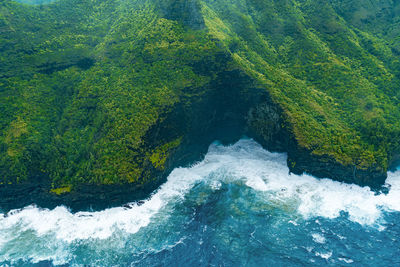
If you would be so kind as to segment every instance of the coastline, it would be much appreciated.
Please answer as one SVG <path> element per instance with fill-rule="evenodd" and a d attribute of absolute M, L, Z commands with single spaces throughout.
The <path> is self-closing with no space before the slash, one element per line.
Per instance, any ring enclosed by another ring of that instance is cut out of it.
<path fill-rule="evenodd" d="M 60 205 L 67 206 L 72 212 L 85 211 L 96 211 L 133 202 L 141 202 L 153 194 L 165 181 L 173 169 L 180 167 L 188 167 L 203 159 L 211 143 L 217 140 L 226 145 L 233 144 L 244 136 L 252 138 L 269 151 L 287 153 L 287 164 L 290 172 L 299 175 L 306 173 L 318 178 L 329 178 L 340 182 L 353 183 L 362 186 L 369 186 L 372 190 L 379 191 L 384 183 L 388 174 L 371 170 L 356 170 L 351 166 L 345 166 L 328 157 L 317 156 L 298 145 L 290 131 L 290 125 L 285 125 L 284 116 L 279 107 L 273 102 L 265 91 L 260 92 L 260 88 L 254 88 L 256 97 L 250 99 L 244 110 L 242 105 L 235 108 L 229 100 L 224 104 L 234 109 L 220 112 L 219 116 L 214 115 L 215 110 L 210 109 L 210 103 L 224 96 L 224 90 L 220 91 L 220 95 L 216 97 L 213 93 L 199 102 L 190 106 L 195 110 L 187 111 L 182 105 L 166 115 L 161 123 L 150 129 L 146 137 L 146 143 L 153 143 L 166 136 L 169 129 L 176 127 L 186 127 L 184 137 L 180 145 L 173 150 L 166 159 L 165 168 L 157 169 L 151 164 L 146 164 L 144 175 L 152 178 L 143 183 L 126 183 L 106 185 L 86 184 L 75 185 L 71 191 L 62 192 L 59 194 L 52 192 L 51 179 L 45 175 L 35 177 L 28 182 L 10 185 L 0 184 L 0 209 L 4 212 L 34 204 L 42 208 L 53 208 Z M 191 122 L 183 120 L 181 114 L 189 114 L 198 114 Z M 231 98 L 232 102 L 241 95 L 238 89 L 238 96 Z M 243 78 L 243 73 L 235 73 Z M 225 119 L 230 116 L 230 120 Z"/>

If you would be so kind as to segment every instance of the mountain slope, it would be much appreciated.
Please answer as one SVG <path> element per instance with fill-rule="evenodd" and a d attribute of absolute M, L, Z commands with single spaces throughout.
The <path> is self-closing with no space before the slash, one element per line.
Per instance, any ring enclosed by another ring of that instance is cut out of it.
<path fill-rule="evenodd" d="M 122 184 L 127 192 L 152 190 L 173 167 L 190 163 L 199 158 L 212 140 L 219 139 L 230 143 L 244 134 L 253 137 L 269 149 L 288 152 L 288 167 L 295 173 L 308 172 L 318 176 L 366 185 L 377 186 L 383 184 L 387 169 L 398 159 L 400 130 L 399 88 L 400 84 L 399 41 L 396 29 L 400 4 L 395 1 L 370 1 L 369 5 L 361 1 L 349 8 L 350 3 L 345 1 L 297 1 L 221 0 L 139 1 L 61 0 L 48 5 L 28 6 L 7 0 L 0 3 L 0 128 L 0 179 L 3 192 L 12 192 L 16 188 L 41 184 L 40 194 L 66 200 L 66 195 L 77 194 L 74 198 L 97 197 L 84 189 L 99 187 L 102 193 Z"/>
<path fill-rule="evenodd" d="M 372 34 L 354 27 L 335 12 L 334 6 L 328 4 L 324 1 L 277 2 L 267 1 L 237 1 L 236 5 L 222 5 L 220 0 L 209 5 L 218 11 L 214 15 L 215 20 L 219 20 L 224 25 L 214 27 L 214 31 L 221 36 L 221 29 L 229 29 L 229 34 L 224 36 L 228 47 L 233 45 L 228 42 L 237 42 L 231 52 L 243 68 L 254 75 L 266 79 L 268 90 L 285 111 L 299 146 L 305 148 L 314 155 L 332 158 L 346 166 L 354 166 L 355 170 L 370 169 L 384 172 L 398 149 L 399 126 L 398 91 L 399 85 L 398 60 L 393 53 L 391 47 L 385 39 L 379 39 Z M 217 24 L 209 22 L 210 27 Z"/>

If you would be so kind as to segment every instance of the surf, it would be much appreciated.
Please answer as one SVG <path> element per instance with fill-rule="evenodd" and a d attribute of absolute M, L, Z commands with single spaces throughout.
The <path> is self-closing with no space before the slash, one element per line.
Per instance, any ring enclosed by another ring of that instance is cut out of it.
<path fill-rule="evenodd" d="M 249 194 L 253 194 L 259 206 L 257 212 L 267 212 L 272 209 L 283 210 L 288 222 L 294 226 L 308 221 L 313 222 L 318 219 L 331 220 L 343 218 L 362 227 L 384 232 L 386 227 L 385 213 L 400 212 L 400 171 L 388 173 L 387 185 L 389 189 L 387 194 L 377 194 L 368 187 L 346 184 L 327 179 L 318 179 L 306 174 L 300 176 L 289 173 L 285 154 L 268 152 L 252 139 L 243 139 L 230 146 L 224 146 L 216 142 L 210 145 L 209 150 L 204 159 L 190 167 L 174 169 L 164 184 L 144 201 L 94 212 L 82 212 L 72 213 L 66 206 L 60 206 L 53 209 L 45 209 L 32 205 L 19 210 L 13 210 L 5 214 L 0 214 L 0 262 L 16 262 L 20 261 L 37 262 L 48 260 L 55 264 L 66 264 L 74 257 L 71 248 L 83 242 L 87 244 L 105 244 L 119 238 L 140 238 L 149 226 L 155 228 L 172 224 L 173 217 L 186 218 L 187 214 L 182 213 L 180 206 L 185 205 L 194 210 L 197 205 L 203 205 L 212 194 L 233 186 L 238 189 L 239 199 L 245 199 Z M 324 244 L 326 238 L 319 233 L 311 233 L 311 237 L 316 243 Z M 181 236 L 172 243 L 166 242 L 166 247 L 182 243 L 185 236 Z M 330 259 L 330 252 L 318 252 L 323 259 Z M 234 207 L 245 216 L 249 211 L 244 208 Z M 236 205 L 229 197 L 225 205 Z M 145 250 L 152 248 L 155 244 L 149 244 Z M 44 246 L 46 248 L 38 249 L 38 245 Z"/>

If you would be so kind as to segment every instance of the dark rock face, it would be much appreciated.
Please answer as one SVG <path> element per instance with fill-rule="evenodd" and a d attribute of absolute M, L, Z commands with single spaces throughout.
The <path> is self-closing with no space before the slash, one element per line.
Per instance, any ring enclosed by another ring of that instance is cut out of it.
<path fill-rule="evenodd" d="M 44 181 L 38 181 L 34 183 L 23 183 L 10 186 L 4 185 L 0 185 L 0 211 L 6 212 L 12 209 L 22 208 L 28 205 L 34 204 L 44 208 L 54 208 L 59 205 L 65 205 L 73 211 L 88 210 L 99 210 L 114 206 L 119 206 L 125 203 L 144 199 L 148 197 L 156 186 L 155 184 L 149 184 L 145 186 L 140 186 L 131 184 L 117 185 L 82 185 L 77 188 L 71 193 L 59 195 L 49 193 L 50 185 Z"/>
<path fill-rule="evenodd" d="M 304 173 L 307 173 L 320 178 L 330 178 L 341 182 L 352 183 L 362 186 L 369 186 L 374 189 L 379 189 L 385 182 L 387 176 L 386 172 L 380 172 L 374 169 L 361 170 L 353 166 L 345 166 L 334 160 L 326 156 L 320 156 L 314 155 L 308 150 L 299 145 L 290 131 L 279 107 L 267 97 L 264 102 L 250 109 L 247 117 L 248 127 L 248 135 L 252 137 L 267 149 L 272 151 L 283 152 L 287 152 L 288 156 L 287 162 L 290 172 L 300 175 Z"/>
<path fill-rule="evenodd" d="M 289 143 L 290 138 L 288 129 L 286 129 L 286 125 L 282 115 L 283 114 L 280 109 L 270 98 L 267 95 L 262 103 L 250 109 L 247 117 L 248 135 L 254 138 L 258 142 L 270 151 L 284 152 L 288 151 Z"/>
<path fill-rule="evenodd" d="M 203 17 L 201 13 L 201 8 L 200 4 L 198 0 L 161 0 L 159 3 L 164 17 L 171 20 L 176 20 L 193 29 L 200 29 L 204 28 L 204 21 Z"/>
<path fill-rule="evenodd" d="M 380 172 L 375 169 L 370 169 L 362 170 L 358 169 L 354 166 L 345 166 L 327 156 L 321 156 L 313 155 L 312 152 L 302 147 L 298 144 L 284 120 L 283 111 L 267 97 L 266 101 L 251 109 L 248 115 L 248 123 L 249 131 L 248 135 L 252 137 L 270 151 L 287 152 L 288 156 L 287 162 L 290 172 L 299 175 L 307 173 L 320 178 L 330 178 L 341 182 L 352 183 L 362 186 L 369 186 L 374 189 L 379 189 L 385 182 L 387 176 L 386 172 Z"/>
<path fill-rule="evenodd" d="M 353 183 L 362 186 L 369 186 L 373 189 L 378 190 L 385 182 L 387 175 L 385 172 L 380 172 L 374 169 L 361 170 L 356 168 L 355 166 L 345 166 L 328 157 L 312 155 L 309 151 L 294 144 L 288 147 L 288 161 L 287 161 L 290 171 L 295 174 L 308 173 L 320 178 L 330 178 L 337 181 L 348 183 Z"/>

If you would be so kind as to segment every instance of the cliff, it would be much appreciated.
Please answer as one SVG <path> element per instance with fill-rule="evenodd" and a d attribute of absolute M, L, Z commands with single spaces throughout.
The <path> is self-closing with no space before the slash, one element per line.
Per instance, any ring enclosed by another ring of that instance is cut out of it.
<path fill-rule="evenodd" d="M 182 0 L 178 1 L 136 0 L 105 1 L 101 0 L 60 0 L 50 4 L 31 6 L 7 0 L 0 3 L 0 196 L 0 206 L 4 208 L 35 202 L 46 206 L 64 203 L 76 208 L 92 205 L 109 205 L 144 198 L 161 183 L 174 167 L 190 164 L 202 157 L 211 141 L 218 139 L 229 144 L 244 135 L 253 137 L 269 150 L 288 152 L 288 166 L 293 173 L 304 173 L 377 188 L 385 182 L 387 169 L 398 160 L 400 130 L 399 87 L 400 68 L 399 53 L 400 41 L 397 37 L 399 4 L 382 1 L 354 1 L 333 1 Z"/>

